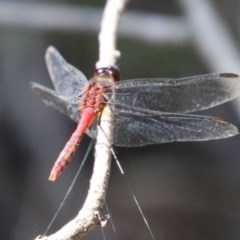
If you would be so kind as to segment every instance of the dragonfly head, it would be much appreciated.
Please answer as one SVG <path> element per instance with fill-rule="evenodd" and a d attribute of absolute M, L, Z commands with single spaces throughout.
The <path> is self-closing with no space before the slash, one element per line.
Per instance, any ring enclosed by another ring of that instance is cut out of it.
<path fill-rule="evenodd" d="M 105 78 L 113 78 L 114 82 L 115 82 L 119 81 L 120 77 L 120 74 L 118 68 L 111 66 L 106 67 L 96 68 L 95 72 L 95 76 L 97 76 Z"/>

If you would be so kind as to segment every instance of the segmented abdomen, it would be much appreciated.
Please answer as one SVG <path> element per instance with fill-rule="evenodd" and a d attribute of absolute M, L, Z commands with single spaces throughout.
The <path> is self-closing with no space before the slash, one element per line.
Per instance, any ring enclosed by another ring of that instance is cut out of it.
<path fill-rule="evenodd" d="M 71 160 L 76 151 L 78 146 L 82 139 L 83 134 L 86 132 L 87 128 L 91 125 L 95 118 L 95 113 L 92 107 L 86 107 L 82 113 L 81 120 L 80 120 L 76 129 L 67 143 L 59 155 L 51 171 L 49 178 L 50 181 L 55 181 L 62 172 L 66 167 Z"/>

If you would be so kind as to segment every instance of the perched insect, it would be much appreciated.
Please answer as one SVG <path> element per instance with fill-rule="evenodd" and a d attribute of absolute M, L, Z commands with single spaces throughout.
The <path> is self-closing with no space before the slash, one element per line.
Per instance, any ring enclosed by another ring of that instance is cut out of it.
<path fill-rule="evenodd" d="M 49 179 L 54 182 L 70 161 L 75 153 L 85 131 L 89 136 L 94 137 L 96 126 L 93 122 L 100 116 L 103 111 L 107 103 L 114 115 L 114 121 L 113 144 L 117 146 L 132 147 L 138 147 L 150 144 L 157 144 L 178 141 L 200 141 L 227 138 L 238 134 L 238 129 L 233 125 L 225 120 L 214 117 L 186 114 L 192 112 L 210 108 L 231 100 L 240 95 L 240 79 L 239 75 L 231 73 L 226 73 L 202 75 L 176 79 L 158 78 L 146 79 L 148 78 L 119 81 L 119 73 L 117 69 L 113 67 L 108 67 L 96 69 L 93 78 L 88 81 L 82 72 L 66 62 L 54 47 L 48 47 L 46 54 L 46 62 L 55 90 L 49 89 L 36 83 L 32 83 L 33 89 L 42 99 L 46 104 L 53 107 L 71 118 L 78 123 L 77 127 L 56 161 L 52 169 Z"/>

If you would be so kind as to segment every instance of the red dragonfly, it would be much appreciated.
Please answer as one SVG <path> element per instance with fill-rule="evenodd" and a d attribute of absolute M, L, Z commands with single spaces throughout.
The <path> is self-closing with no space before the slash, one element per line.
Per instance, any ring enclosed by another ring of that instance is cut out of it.
<path fill-rule="evenodd" d="M 49 73 L 55 89 L 55 91 L 33 82 L 32 84 L 33 89 L 42 99 L 46 104 L 56 109 L 69 117 L 78 123 L 77 127 L 56 161 L 50 174 L 49 180 L 54 182 L 71 160 L 85 132 L 91 137 L 96 137 L 96 121 L 101 115 L 105 106 L 109 105 L 114 115 L 114 121 L 113 144 L 117 146 L 130 147 L 138 147 L 151 144 L 157 144 L 178 141 L 201 141 L 227 138 L 238 134 L 238 128 L 226 121 L 215 117 L 186 114 L 192 112 L 210 108 L 231 100 L 240 95 L 240 76 L 232 73 L 209 74 L 175 79 L 162 78 L 142 79 L 138 79 L 119 81 L 119 73 L 117 69 L 113 67 L 108 67 L 96 69 L 93 77 L 88 81 L 81 71 L 66 62 L 60 54 L 54 47 L 50 46 L 47 50 L 46 55 L 46 61 Z"/>

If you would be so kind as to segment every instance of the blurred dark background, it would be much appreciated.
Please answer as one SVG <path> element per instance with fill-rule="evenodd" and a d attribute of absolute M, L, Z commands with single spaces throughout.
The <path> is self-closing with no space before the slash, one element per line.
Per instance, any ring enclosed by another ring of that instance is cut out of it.
<path fill-rule="evenodd" d="M 39 1 L 25 1 L 0 1 L 0 183 L 0 213 L 1 239 L 32 239 L 43 233 L 61 202 L 88 146 L 90 140 L 86 136 L 72 162 L 55 184 L 51 183 L 47 180 L 49 172 L 56 158 L 75 127 L 75 123 L 66 117 L 45 106 L 30 88 L 29 83 L 33 81 L 52 87 L 44 62 L 45 49 L 50 45 L 54 45 L 68 61 L 83 71 L 87 77 L 91 77 L 98 57 L 98 43 L 97 38 L 104 1 Z M 117 155 L 125 171 L 129 183 L 139 201 L 157 239 L 170 240 L 209 240 L 220 239 L 236 240 L 240 238 L 240 140 L 238 136 L 230 139 L 197 143 L 177 143 L 131 149 L 116 148 Z M 118 47 L 122 55 L 119 65 L 123 79 L 145 77 L 180 77 L 215 72 L 231 72 L 240 73 L 239 39 L 240 35 L 239 1 L 216 0 L 212 1 L 202 0 L 173 0 L 150 1 L 136 0 L 130 2 L 121 22 L 119 33 Z M 113 163 L 107 199 L 108 206 L 117 231 L 117 236 L 114 235 L 109 223 L 106 229 L 107 239 L 151 239 L 140 215 L 132 199 L 125 181 Z M 70 196 L 50 232 L 55 231 L 77 214 L 86 196 L 93 164 L 93 154 L 91 154 Z M 224 118 L 239 126 L 239 100 L 203 112 L 207 114 Z M 102 239 L 101 230 L 96 230 L 85 239 Z"/>

